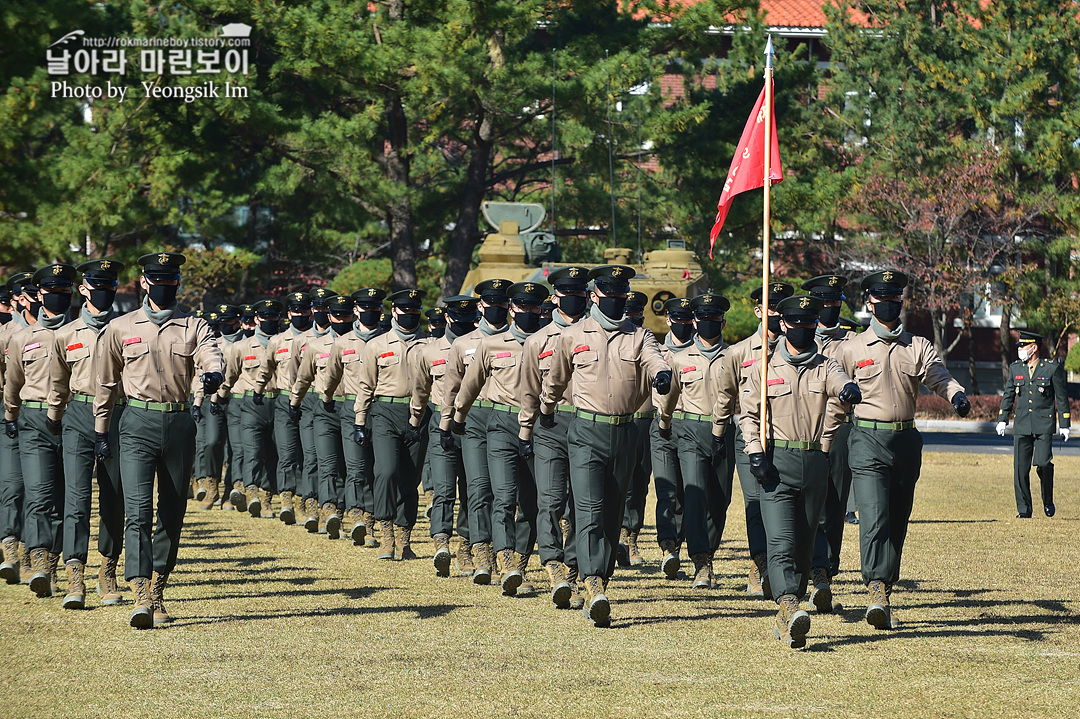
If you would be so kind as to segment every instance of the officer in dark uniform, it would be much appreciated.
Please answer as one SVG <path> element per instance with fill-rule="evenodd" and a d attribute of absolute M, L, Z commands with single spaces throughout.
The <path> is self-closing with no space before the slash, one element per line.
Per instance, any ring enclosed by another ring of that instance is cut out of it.
<path fill-rule="evenodd" d="M 1055 433 L 1055 413 L 1059 418 L 1056 431 L 1066 442 L 1070 435 L 1070 413 L 1063 366 L 1056 361 L 1040 359 L 1039 353 L 1041 336 L 1033 332 L 1021 331 L 1017 346 L 1019 359 L 1011 364 L 1000 407 L 996 432 L 1003 437 L 1010 415 L 1014 415 L 1014 486 L 1018 518 L 1031 518 L 1033 505 L 1029 478 L 1031 466 L 1035 466 L 1040 480 L 1044 511 L 1047 517 L 1053 517 L 1056 511 L 1053 497 L 1054 465 L 1052 461 L 1052 440 Z"/>

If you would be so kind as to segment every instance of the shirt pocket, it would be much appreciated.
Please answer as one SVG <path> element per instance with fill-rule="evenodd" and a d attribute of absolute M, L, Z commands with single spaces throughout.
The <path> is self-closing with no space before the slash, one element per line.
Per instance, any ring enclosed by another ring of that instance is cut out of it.
<path fill-rule="evenodd" d="M 261 358 L 257 355 L 245 355 L 242 362 L 242 366 L 244 370 L 251 371 L 256 370 L 261 364 Z"/>
<path fill-rule="evenodd" d="M 126 363 L 136 363 L 144 360 L 149 353 L 149 345 L 142 341 L 124 345 L 122 351 L 122 355 Z"/>
<path fill-rule="evenodd" d="M 83 345 L 83 343 L 78 343 L 78 346 L 73 346 L 67 349 L 66 352 L 65 358 L 68 364 L 71 365 L 86 359 L 90 356 L 90 348 Z"/>
<path fill-rule="evenodd" d="M 793 390 L 792 385 L 786 381 L 768 385 L 767 393 L 770 416 L 774 418 L 791 416 L 795 408 L 792 394 Z"/>
<path fill-rule="evenodd" d="M 573 371 L 575 387 L 582 387 L 587 383 L 595 382 L 599 380 L 598 372 L 599 368 L 599 357 L 597 351 L 587 350 L 583 350 L 572 355 L 571 362 L 573 366 Z"/>
<path fill-rule="evenodd" d="M 917 394 L 922 375 L 922 373 L 917 363 L 906 361 L 899 361 L 898 366 L 901 379 L 905 382 L 906 388 L 911 394 Z"/>

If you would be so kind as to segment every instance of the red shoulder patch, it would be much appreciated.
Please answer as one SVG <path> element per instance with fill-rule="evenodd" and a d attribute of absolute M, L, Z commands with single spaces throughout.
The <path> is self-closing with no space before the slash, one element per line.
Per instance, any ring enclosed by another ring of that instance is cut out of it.
<path fill-rule="evenodd" d="M 67 346 L 67 351 L 71 351 L 77 349 L 83 348 L 84 344 L 80 342 L 81 343 L 76 343 L 68 345 Z"/>
<path fill-rule="evenodd" d="M 858 362 L 856 366 L 858 368 L 862 368 L 866 366 L 874 365 L 875 361 L 872 359 L 866 359 Z"/>
<path fill-rule="evenodd" d="M 786 381 L 782 378 L 773 378 L 767 380 L 766 384 L 769 386 L 782 384 Z"/>
<path fill-rule="evenodd" d="M 590 345 L 581 345 L 573 349 L 573 354 L 584 352 L 591 350 Z"/>

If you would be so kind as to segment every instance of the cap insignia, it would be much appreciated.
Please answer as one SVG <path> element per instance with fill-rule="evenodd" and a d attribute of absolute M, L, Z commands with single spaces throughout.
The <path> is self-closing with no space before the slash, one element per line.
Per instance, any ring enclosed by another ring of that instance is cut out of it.
<path fill-rule="evenodd" d="M 169 255 L 163 252 L 158 256 L 159 264 L 164 265 L 169 264 Z"/>
<path fill-rule="evenodd" d="M 891 282 L 893 279 L 893 273 L 890 271 L 884 271 L 882 278 L 884 282 Z"/>
<path fill-rule="evenodd" d="M 804 297 L 800 299 L 799 305 L 801 309 L 805 309 L 809 307 L 811 303 L 809 297 Z"/>

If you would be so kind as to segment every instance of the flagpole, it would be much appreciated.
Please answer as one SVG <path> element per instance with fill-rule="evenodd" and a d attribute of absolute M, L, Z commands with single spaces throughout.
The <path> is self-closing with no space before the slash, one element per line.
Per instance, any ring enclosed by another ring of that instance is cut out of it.
<path fill-rule="evenodd" d="M 772 81 L 773 69 L 772 64 L 773 50 L 771 35 L 769 35 L 766 50 L 764 116 L 764 179 L 763 228 L 762 267 L 762 333 L 760 423 L 759 435 L 763 451 L 767 451 L 767 429 L 768 347 L 769 276 L 770 272 L 770 231 L 769 227 L 770 207 L 770 183 L 772 90 Z"/>

